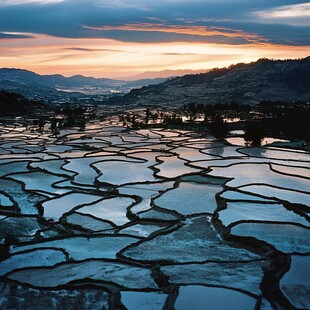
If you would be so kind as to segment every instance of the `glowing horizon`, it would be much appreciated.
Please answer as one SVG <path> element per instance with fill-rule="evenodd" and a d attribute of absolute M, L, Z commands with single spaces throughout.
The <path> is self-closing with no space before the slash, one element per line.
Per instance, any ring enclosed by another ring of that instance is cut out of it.
<path fill-rule="evenodd" d="M 105 1 L 93 0 L 16 0 L 2 2 L 0 9 L 0 67 L 26 69 L 41 74 L 61 74 L 68 76 L 79 74 L 89 76 L 115 78 L 130 76 L 150 71 L 175 70 L 207 70 L 216 67 L 224 67 L 241 62 L 251 62 L 263 57 L 275 59 L 295 59 L 309 56 L 310 44 L 310 27 L 305 20 L 309 17 L 310 5 L 301 1 L 283 5 L 273 6 L 264 1 L 253 0 L 253 7 L 245 5 L 243 1 L 219 0 L 218 4 L 212 0 L 195 0 L 190 4 L 182 0 L 176 0 L 168 4 L 164 0 L 160 0 L 155 4 L 144 4 L 139 0 L 130 1 L 126 0 Z M 18 24 L 8 18 L 14 16 L 20 16 Z M 213 12 L 209 17 L 204 14 L 205 9 Z M 26 16 L 27 11 L 34 15 Z"/>

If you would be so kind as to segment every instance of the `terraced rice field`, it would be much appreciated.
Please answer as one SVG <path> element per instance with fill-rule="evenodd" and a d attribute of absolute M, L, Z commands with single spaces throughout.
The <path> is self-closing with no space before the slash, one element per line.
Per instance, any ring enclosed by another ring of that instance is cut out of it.
<path fill-rule="evenodd" d="M 19 124 L 0 126 L 0 293 L 0 309 L 229 309 L 233 304 L 235 309 L 275 309 L 310 308 L 310 227 L 309 222 L 310 200 L 310 152 L 291 149 L 289 143 L 280 148 L 273 145 L 256 148 L 237 147 L 216 141 L 210 136 L 201 136 L 192 132 L 160 129 L 126 130 L 114 118 L 105 122 L 94 122 L 87 125 L 84 131 L 75 130 L 63 131 L 56 137 L 49 132 L 41 133 L 28 131 Z"/>

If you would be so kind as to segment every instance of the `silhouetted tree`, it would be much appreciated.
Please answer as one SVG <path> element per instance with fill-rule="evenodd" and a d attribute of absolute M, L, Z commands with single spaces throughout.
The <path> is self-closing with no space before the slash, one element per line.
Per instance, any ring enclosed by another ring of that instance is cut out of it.
<path fill-rule="evenodd" d="M 151 114 L 150 110 L 148 107 L 145 112 L 146 116 L 145 114 L 145 123 L 148 124 Z"/>
<path fill-rule="evenodd" d="M 53 119 L 51 121 L 51 130 L 53 135 L 56 136 L 59 134 L 59 130 L 57 125 L 57 121 L 55 117 L 53 117 Z"/>
<path fill-rule="evenodd" d="M 215 116 L 215 117 L 213 122 L 209 124 L 209 128 L 210 132 L 216 139 L 221 140 L 225 137 L 228 131 L 227 124 L 225 123 L 224 122 L 222 117 L 220 116 Z"/>
<path fill-rule="evenodd" d="M 262 141 L 265 136 L 265 134 L 263 128 L 260 123 L 254 122 L 252 122 L 247 125 L 244 136 L 244 140 L 246 141 L 246 145 L 249 146 L 254 146 L 252 147 L 260 146 Z"/>
<path fill-rule="evenodd" d="M 42 133 L 44 129 L 45 122 L 43 118 L 41 117 L 39 120 L 38 125 L 39 131 Z"/>
<path fill-rule="evenodd" d="M 156 119 L 157 120 L 159 116 L 158 113 L 155 113 L 151 115 L 153 123 L 156 123 Z"/>

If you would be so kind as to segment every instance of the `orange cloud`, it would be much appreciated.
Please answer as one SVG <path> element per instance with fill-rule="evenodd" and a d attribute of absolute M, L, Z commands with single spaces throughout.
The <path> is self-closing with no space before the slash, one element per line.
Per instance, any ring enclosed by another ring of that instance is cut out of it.
<path fill-rule="evenodd" d="M 220 27 L 193 26 L 193 25 L 186 26 L 176 25 L 172 25 L 153 23 L 135 23 L 133 24 L 128 24 L 112 26 L 111 25 L 107 26 L 93 27 L 94 26 L 81 25 L 86 29 L 101 31 L 118 30 L 129 31 L 152 32 L 156 32 L 169 33 L 189 35 L 205 37 L 218 36 L 224 36 L 230 38 L 239 38 L 241 37 L 249 41 L 254 43 L 258 42 L 262 42 L 265 40 L 263 38 L 253 34 L 249 34 L 241 30 L 238 30 Z"/>

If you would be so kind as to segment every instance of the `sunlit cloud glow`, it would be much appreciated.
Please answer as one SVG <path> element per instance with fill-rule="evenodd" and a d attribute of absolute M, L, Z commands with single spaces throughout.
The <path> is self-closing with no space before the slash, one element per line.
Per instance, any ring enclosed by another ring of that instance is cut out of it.
<path fill-rule="evenodd" d="M 237 37 L 241 35 L 245 35 L 244 31 L 238 30 L 221 28 L 200 26 L 192 26 L 170 25 L 163 24 L 145 23 L 138 24 L 128 24 L 116 26 L 104 26 L 98 27 L 84 26 L 84 28 L 96 30 L 101 30 L 105 31 L 110 30 L 114 30 L 137 31 L 142 31 L 157 32 L 155 31 L 170 33 L 175 33 L 184 34 L 205 36 L 218 35 L 225 35 L 231 37 Z"/>
<path fill-rule="evenodd" d="M 20 67 L 43 74 L 60 73 L 69 76 L 79 73 L 85 75 L 90 75 L 100 77 L 113 77 L 128 76 L 147 71 L 158 71 L 168 69 L 175 70 L 179 69 L 206 70 L 211 68 L 228 66 L 233 63 L 254 61 L 260 57 L 281 58 L 302 57 L 307 56 L 308 48 L 266 44 L 251 44 L 236 46 L 226 44 L 192 43 L 183 42 L 150 44 L 138 43 L 129 43 L 106 39 L 66 39 L 43 35 L 37 35 L 33 38 L 20 38 L 7 40 L 0 45 L 0 64 L 5 64 L 5 67 L 16 67 L 16 63 Z"/>
<path fill-rule="evenodd" d="M 101 31 L 110 31 L 115 30 L 126 31 L 149 32 L 156 32 L 173 34 L 194 36 L 197 38 L 196 41 L 199 42 L 199 37 L 204 38 L 212 37 L 214 41 L 210 42 L 215 44 L 214 39 L 217 35 L 220 39 L 218 43 L 224 43 L 225 38 L 230 39 L 239 39 L 239 44 L 241 39 L 243 44 L 247 42 L 249 43 L 262 42 L 265 40 L 257 35 L 249 34 L 241 30 L 236 29 L 232 29 L 220 27 L 212 27 L 188 25 L 173 25 L 154 23 L 139 23 L 139 24 L 109 25 L 97 27 L 91 26 L 83 25 L 83 28 L 92 30 Z M 225 43 L 232 43 L 235 42 L 230 40 Z M 175 41 L 180 41 L 176 36 Z"/>

